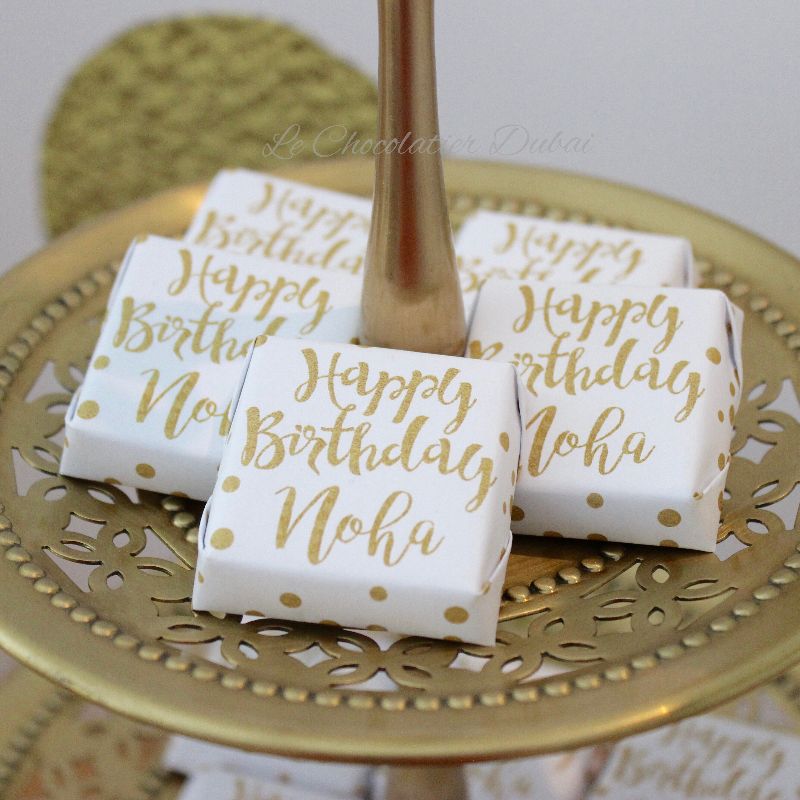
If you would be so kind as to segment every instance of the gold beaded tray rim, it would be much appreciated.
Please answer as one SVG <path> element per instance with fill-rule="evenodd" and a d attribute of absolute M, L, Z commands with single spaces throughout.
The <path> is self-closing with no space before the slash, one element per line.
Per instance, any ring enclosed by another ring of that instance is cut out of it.
<path fill-rule="evenodd" d="M 763 587 L 700 630 L 687 630 L 682 642 L 624 663 L 587 668 L 506 692 L 489 690 L 477 696 L 358 692 L 345 690 L 311 693 L 299 687 L 263 685 L 233 674 L 219 681 L 229 692 L 232 715 L 248 721 L 244 727 L 229 719 L 211 721 L 200 711 L 204 686 L 219 679 L 219 671 L 167 657 L 166 648 L 136 640 L 77 604 L 34 566 L 7 520 L 0 536 L 5 552 L 3 567 L 30 581 L 36 590 L 23 599 L 18 579 L 5 581 L 11 589 L 0 599 L 0 643 L 22 661 L 91 700 L 138 719 L 189 734 L 271 752 L 332 758 L 384 761 L 438 761 L 506 757 L 560 749 L 627 734 L 708 708 L 779 674 L 800 657 L 800 631 L 783 625 L 778 638 L 752 618 L 764 604 L 783 608 L 796 602 L 800 558 L 797 554 L 775 569 Z M 41 299 L 27 290 L 33 277 L 80 257 L 87 267 L 86 249 L 95 253 L 93 279 L 68 280 L 58 287 L 48 314 L 57 320 L 67 314 L 70 306 L 111 279 L 105 265 L 134 234 L 147 230 L 175 235 L 182 230 L 203 193 L 202 185 L 165 194 L 68 235 L 3 278 L 5 295 L 19 301 L 4 308 L 5 319 L 31 320 L 30 299 L 40 308 Z M 761 263 L 772 261 L 790 284 L 800 276 L 797 260 L 742 230 L 683 205 L 604 182 L 541 170 L 459 163 L 448 165 L 448 181 L 469 191 L 528 183 L 544 193 L 565 197 L 561 204 L 574 207 L 567 196 L 579 190 L 585 202 L 606 203 L 605 193 L 625 200 L 628 217 L 652 203 L 722 230 L 728 237 L 759 251 Z M 83 661 L 134 670 L 127 652 L 138 654 L 135 687 L 98 674 L 96 668 L 83 672 L 69 651 L 75 640 L 69 624 L 49 631 L 55 640 L 43 646 L 31 632 L 7 625 L 14 602 L 28 602 L 27 612 L 50 629 L 52 606 L 58 607 L 83 628 Z M 335 714 L 335 732 L 316 733 L 312 722 L 260 729 L 252 711 L 252 693 L 260 696 L 265 704 L 302 709 L 306 715 Z M 292 169 L 291 177 L 348 191 L 365 186 L 369 165 L 358 162 Z M 558 701 L 557 718 L 546 729 L 526 730 L 526 708 Z M 636 696 L 659 698 L 657 703 L 615 709 L 619 685 L 636 680 Z M 707 671 L 700 696 L 696 673 L 688 683 L 674 676 L 686 671 L 683 655 L 693 653 L 692 665 Z M 24 358 L 24 349 L 13 336 L 0 365 L 13 378 L 14 359 Z M 397 711 L 415 712 L 413 741 L 397 729 Z M 495 712 L 504 715 L 503 736 L 486 737 L 481 718 L 490 713 L 496 726 L 500 719 Z M 192 676 L 192 680 L 178 703 L 167 683 Z M 757 656 L 742 664 L 739 657 L 742 638 L 756 647 Z M 736 288 L 733 277 L 718 269 L 712 277 L 719 286 Z M 146 671 L 159 668 L 171 678 L 151 687 Z M 596 718 L 587 726 L 581 718 L 583 701 L 592 703 Z M 754 294 L 749 305 L 765 314 L 775 307 Z M 665 670 L 672 673 L 671 703 L 664 702 Z M 797 350 L 791 331 L 781 337 L 792 351 Z M 573 721 L 564 705 L 574 706 L 578 719 Z M 729 656 L 729 669 L 720 669 L 723 656 Z M 774 321 L 778 325 L 786 318 L 780 313 Z"/>
<path fill-rule="evenodd" d="M 81 736 L 83 711 L 90 708 L 79 699 L 23 668 L 17 668 L 0 680 L 0 709 L 5 725 L 0 731 L 0 798 L 6 800 L 31 796 L 25 781 L 48 768 L 63 773 L 75 768 L 76 755 L 85 757 L 88 749 Z M 136 799 L 175 797 L 183 781 L 183 776 L 167 771 L 161 766 L 159 748 L 149 754 L 146 763 L 132 765 L 129 759 L 125 764 L 121 780 L 118 753 L 113 765 L 107 762 L 113 750 L 101 747 L 96 753 L 100 775 L 85 770 L 85 761 L 80 763 L 89 789 L 95 793 L 100 787 L 108 797 L 114 792 L 127 798 Z M 797 690 L 797 669 L 784 675 L 764 690 L 786 714 L 786 727 L 762 720 L 747 719 L 748 723 L 770 730 L 800 734 L 800 694 Z M 103 738 L 137 730 L 128 727 L 123 718 L 112 715 L 103 719 Z M 78 739 L 53 748 L 53 728 L 62 727 L 57 736 L 70 735 Z M 727 712 L 731 719 L 741 720 L 730 706 Z M 81 789 L 73 784 L 71 798 Z M 109 780 L 109 772 L 114 773 L 114 783 Z M 74 744 L 80 748 L 80 752 L 70 749 Z M 130 757 L 129 748 L 123 750 Z"/>

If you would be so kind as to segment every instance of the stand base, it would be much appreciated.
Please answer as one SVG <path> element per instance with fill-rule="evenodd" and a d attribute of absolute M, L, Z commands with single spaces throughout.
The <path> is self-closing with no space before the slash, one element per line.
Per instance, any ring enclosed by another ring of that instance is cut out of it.
<path fill-rule="evenodd" d="M 461 766 L 453 767 L 389 767 L 385 800 L 468 800 L 464 770 Z"/>

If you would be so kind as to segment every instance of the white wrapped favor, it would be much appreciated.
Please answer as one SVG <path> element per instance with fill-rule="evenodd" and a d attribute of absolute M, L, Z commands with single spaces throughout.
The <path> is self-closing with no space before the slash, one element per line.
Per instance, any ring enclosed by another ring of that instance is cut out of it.
<path fill-rule="evenodd" d="M 361 272 L 370 227 L 371 201 L 360 197 L 310 186 L 263 173 L 242 169 L 220 171 L 212 181 L 208 191 L 185 236 L 186 242 L 206 247 L 220 248 L 232 253 L 269 258 L 291 265 L 313 266 L 326 269 L 343 270 L 355 274 Z"/>
<path fill-rule="evenodd" d="M 508 761 L 473 763 L 464 765 L 464 777 L 466 785 L 466 797 L 470 800 L 583 800 L 606 757 L 605 749 L 597 747 L 552 755 Z M 381 767 L 375 770 L 372 787 L 371 800 L 388 800 L 389 767 Z"/>
<path fill-rule="evenodd" d="M 513 362 L 517 370 L 522 428 L 520 467 L 511 524 L 514 533 L 622 541 L 714 551 L 735 414 L 741 395 L 741 348 L 742 312 L 717 290 L 557 284 L 490 279 L 481 289 L 469 335 L 468 351 L 472 357 Z"/>
<path fill-rule="evenodd" d="M 125 257 L 109 301 L 107 316 L 85 377 L 68 410 L 61 472 L 67 475 L 203 499 L 210 495 L 230 421 L 230 403 L 253 339 L 265 333 L 333 341 L 350 341 L 358 334 L 361 279 L 349 275 L 308 268 L 299 269 L 262 258 L 249 258 L 187 245 L 178 241 L 152 236 L 133 244 Z"/>
<path fill-rule="evenodd" d="M 649 234 L 622 229 L 553 220 L 481 210 L 468 217 L 460 230 L 456 243 L 464 290 L 468 294 L 477 290 L 482 281 L 490 277 L 557 282 L 689 287 L 695 285 L 691 244 L 685 239 L 672 236 Z"/>
<path fill-rule="evenodd" d="M 356 795 L 338 795 L 310 790 L 306 787 L 264 781 L 257 778 L 220 771 L 195 773 L 182 787 L 175 800 L 358 800 Z"/>
<path fill-rule="evenodd" d="M 712 714 L 690 719 L 624 740 L 617 744 L 600 778 L 588 795 L 589 800 L 641 800 L 646 797 L 661 800 L 697 800 L 701 798 L 728 798 L 740 800 L 794 800 L 800 795 L 797 764 L 800 759 L 800 737 L 779 730 L 735 722 Z"/>
<path fill-rule="evenodd" d="M 206 773 L 216 775 L 220 773 L 261 781 L 280 786 L 282 790 L 298 793 L 302 797 L 308 797 L 303 792 L 315 791 L 353 800 L 367 796 L 369 781 L 369 771 L 366 766 L 353 764 L 333 764 L 265 755 L 222 746 L 182 736 L 171 736 L 162 758 L 162 766 L 167 770 L 197 778 Z M 199 795 L 198 797 L 218 799 L 218 794 Z"/>
<path fill-rule="evenodd" d="M 510 547 L 509 515 L 518 456 L 519 426 L 514 370 L 507 364 L 486 364 L 455 357 L 272 338 L 257 340 L 243 381 L 215 488 L 201 521 L 193 608 L 312 622 L 330 622 L 353 628 L 379 627 L 394 632 L 493 644 L 504 575 Z"/>

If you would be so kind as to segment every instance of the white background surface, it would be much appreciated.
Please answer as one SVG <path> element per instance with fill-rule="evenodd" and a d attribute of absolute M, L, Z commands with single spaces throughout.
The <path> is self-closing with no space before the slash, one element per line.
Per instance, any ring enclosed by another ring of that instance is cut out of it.
<path fill-rule="evenodd" d="M 437 9 L 440 115 L 443 136 L 472 136 L 479 145 L 474 157 L 488 159 L 495 130 L 501 125 L 522 124 L 533 139 L 590 137 L 588 153 L 505 153 L 504 160 L 543 164 L 631 183 L 686 200 L 745 225 L 800 255 L 797 190 L 800 168 L 800 3 L 795 0 L 640 0 L 569 0 L 565 2 L 526 0 L 439 0 Z M 374 76 L 377 58 L 376 15 L 374 0 L 216 0 L 4 0 L 0 36 L 0 109 L 2 120 L 0 272 L 44 243 L 38 200 L 38 150 L 48 116 L 65 80 L 91 53 L 130 26 L 167 15 L 215 12 L 261 14 L 292 23 Z"/>

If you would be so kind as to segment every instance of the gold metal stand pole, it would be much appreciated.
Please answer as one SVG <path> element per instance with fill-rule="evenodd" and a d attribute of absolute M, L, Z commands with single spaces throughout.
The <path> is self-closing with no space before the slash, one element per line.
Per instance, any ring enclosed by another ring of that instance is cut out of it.
<path fill-rule="evenodd" d="M 361 341 L 366 345 L 463 356 L 467 329 L 446 202 L 439 138 L 434 48 L 433 0 L 378 0 L 380 41 L 379 58 L 379 110 L 373 210 L 364 276 Z M 386 800 L 464 800 L 467 796 L 463 769 L 459 767 L 389 768 Z"/>
<path fill-rule="evenodd" d="M 466 800 L 468 796 L 465 781 L 463 767 L 430 767 L 422 768 L 396 767 L 390 769 L 385 800 Z"/>
<path fill-rule="evenodd" d="M 373 215 L 366 260 L 362 307 L 362 341 L 369 345 L 463 356 L 466 336 L 465 319 L 446 204 L 438 128 L 433 25 L 433 0 L 379 0 L 379 110 Z"/>

